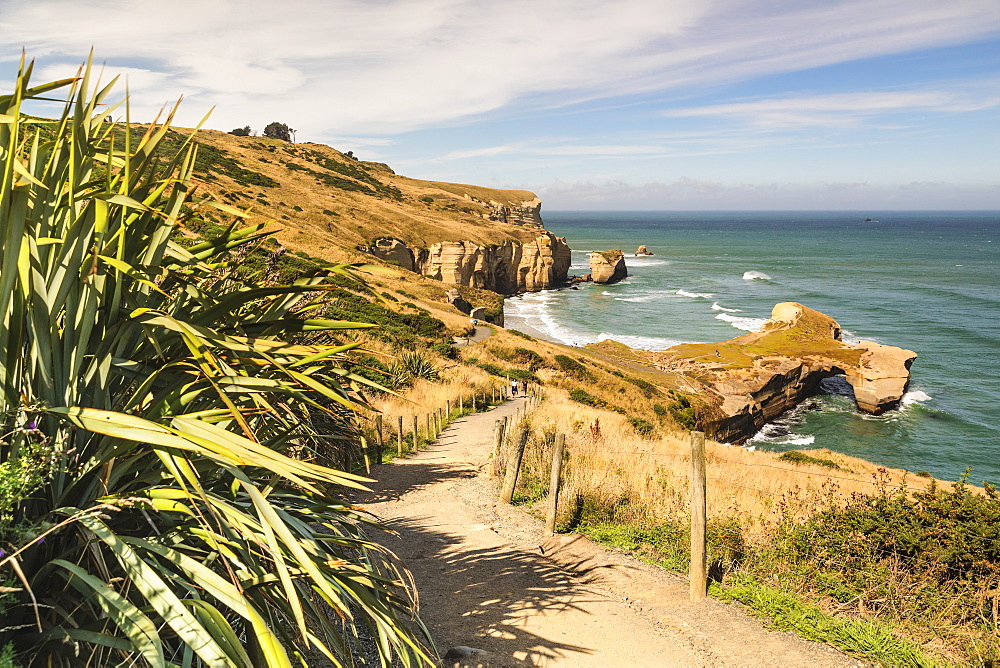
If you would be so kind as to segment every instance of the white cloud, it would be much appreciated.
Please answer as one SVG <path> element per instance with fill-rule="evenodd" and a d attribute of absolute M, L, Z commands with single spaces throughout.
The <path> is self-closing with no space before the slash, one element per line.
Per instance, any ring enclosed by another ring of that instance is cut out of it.
<path fill-rule="evenodd" d="M 134 89 L 153 101 L 135 111 L 146 114 L 183 91 L 189 119 L 218 104 L 212 126 L 223 128 L 280 119 L 298 128 L 302 139 L 323 139 L 342 134 L 388 134 L 464 121 L 512 105 L 540 105 L 665 89 L 694 82 L 708 84 L 951 43 L 989 34 L 1000 28 L 1000 4 L 992 0 L 845 0 L 841 2 L 736 2 L 732 0 L 506 0 L 498 3 L 481 0 L 288 0 L 284 3 L 176 0 L 171 6 L 116 0 L 36 0 L 22 3 L 0 0 L 0 60 L 10 60 L 23 47 L 46 63 L 77 62 L 94 45 L 96 57 L 113 69 L 130 69 Z"/>
<path fill-rule="evenodd" d="M 741 119 L 748 124 L 760 128 L 787 128 L 817 126 L 854 126 L 866 119 L 882 116 L 896 116 L 900 113 L 921 112 L 954 113 L 984 110 L 1000 106 L 1000 87 L 994 82 L 982 82 L 976 94 L 941 90 L 877 91 L 790 97 L 780 97 L 715 105 L 675 109 L 664 112 L 667 117 L 715 117 L 729 119 Z"/>

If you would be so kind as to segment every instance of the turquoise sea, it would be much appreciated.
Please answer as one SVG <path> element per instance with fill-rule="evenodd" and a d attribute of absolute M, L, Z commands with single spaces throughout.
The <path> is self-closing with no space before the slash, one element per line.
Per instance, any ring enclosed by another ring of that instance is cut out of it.
<path fill-rule="evenodd" d="M 825 380 L 822 393 L 766 427 L 746 445 L 775 450 L 827 448 L 887 465 L 955 480 L 971 465 L 970 482 L 1000 482 L 1000 212 L 546 212 L 545 227 L 566 238 L 574 253 L 571 274 L 587 274 L 589 251 L 623 248 L 630 277 L 614 286 L 583 284 L 579 288 L 548 291 L 508 299 L 505 312 L 508 327 L 529 331 L 555 341 L 576 345 L 612 338 L 637 348 L 662 349 L 680 342 L 722 341 L 759 327 L 777 302 L 795 301 L 832 316 L 843 326 L 845 340 L 867 339 L 914 350 L 921 356 L 913 363 L 911 385 L 901 408 L 876 417 L 857 412 L 842 380 Z M 641 243 L 656 255 L 637 258 L 631 255 Z"/>

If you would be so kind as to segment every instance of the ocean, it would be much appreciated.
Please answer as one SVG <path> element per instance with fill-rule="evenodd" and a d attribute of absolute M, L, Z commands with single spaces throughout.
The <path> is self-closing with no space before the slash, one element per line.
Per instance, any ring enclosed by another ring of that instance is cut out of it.
<path fill-rule="evenodd" d="M 777 302 L 796 301 L 838 320 L 848 342 L 864 339 L 917 351 L 910 386 L 900 408 L 875 417 L 857 412 L 841 378 L 825 381 L 820 393 L 765 427 L 746 444 L 770 450 L 826 448 L 885 465 L 955 480 L 971 466 L 970 483 L 1000 482 L 1000 238 L 1000 212 L 547 212 L 546 228 L 566 238 L 574 253 L 570 275 L 589 273 L 589 251 L 622 248 L 630 276 L 615 285 L 581 284 L 578 289 L 551 290 L 506 299 L 506 326 L 562 343 L 580 345 L 610 338 L 636 348 L 660 350 L 681 342 L 719 342 L 759 328 Z M 642 243 L 654 256 L 632 257 Z"/>

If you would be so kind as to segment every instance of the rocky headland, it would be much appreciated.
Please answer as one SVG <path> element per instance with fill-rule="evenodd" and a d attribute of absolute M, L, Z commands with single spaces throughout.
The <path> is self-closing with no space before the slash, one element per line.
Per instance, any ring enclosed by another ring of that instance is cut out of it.
<path fill-rule="evenodd" d="M 857 407 L 864 412 L 878 414 L 898 406 L 909 384 L 911 364 L 918 355 L 913 351 L 867 341 L 851 345 L 842 340 L 840 326 L 833 318 L 795 302 L 783 302 L 773 308 L 771 317 L 759 331 L 718 343 L 682 344 L 660 352 L 630 351 L 632 358 L 654 364 L 661 370 L 681 375 L 694 382 L 699 389 L 698 427 L 720 442 L 742 442 L 758 431 L 762 426 L 815 393 L 823 378 L 842 374 L 853 388 Z"/>

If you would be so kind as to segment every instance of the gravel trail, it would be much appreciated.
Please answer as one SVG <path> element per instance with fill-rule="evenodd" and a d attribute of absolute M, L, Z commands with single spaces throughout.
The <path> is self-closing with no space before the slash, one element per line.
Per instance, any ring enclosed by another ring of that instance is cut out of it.
<path fill-rule="evenodd" d="M 524 399 L 515 399 L 491 410 L 456 420 L 431 447 L 373 471 L 374 490 L 357 501 L 398 533 L 378 539 L 401 556 L 415 577 L 421 603 L 421 613 L 442 655 L 457 645 L 486 651 L 476 659 L 446 661 L 441 665 L 498 667 L 515 666 L 614 667 L 711 666 L 867 666 L 824 645 L 806 642 L 791 634 L 768 631 L 737 604 L 712 600 L 690 603 L 686 579 L 598 545 L 579 535 L 544 536 L 542 523 L 518 509 L 499 502 L 496 479 L 487 476 L 495 420 L 520 408 Z"/>

